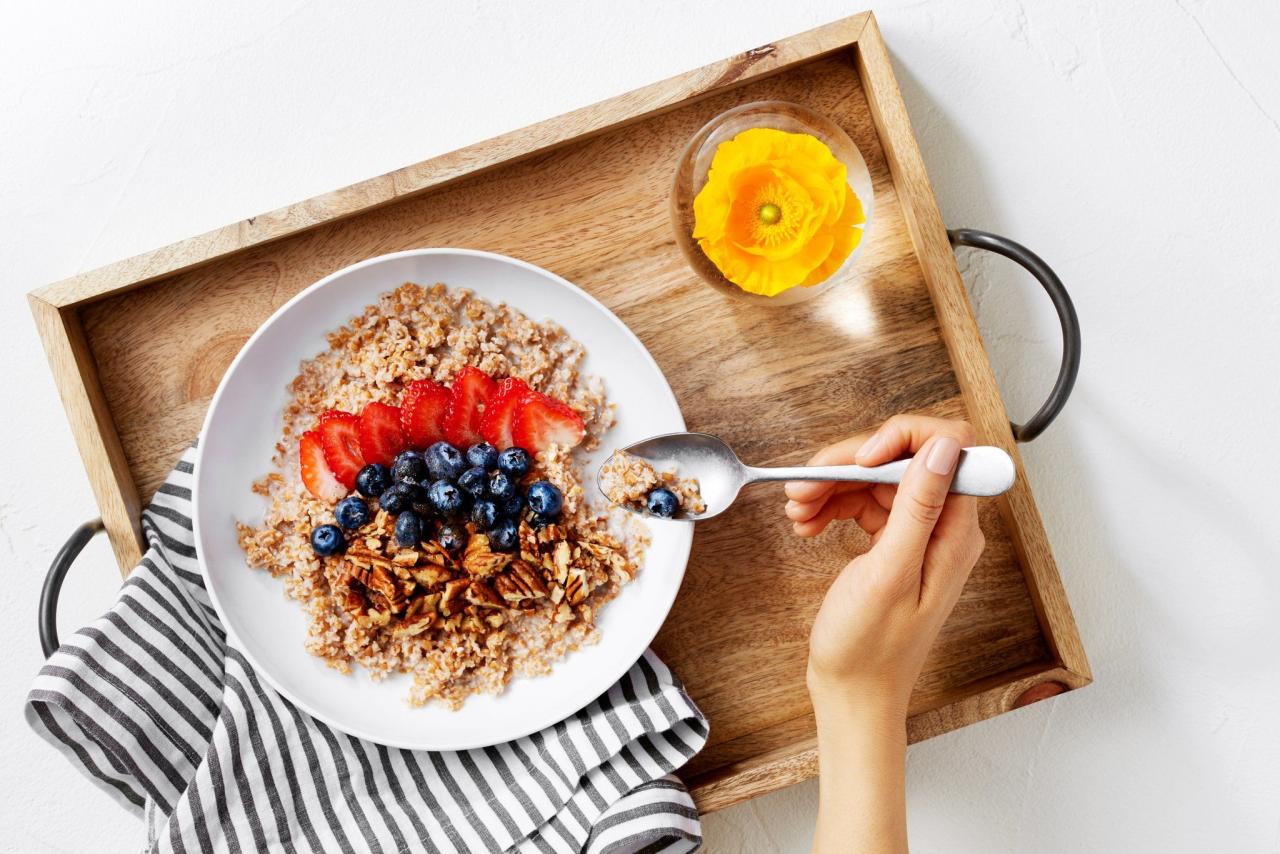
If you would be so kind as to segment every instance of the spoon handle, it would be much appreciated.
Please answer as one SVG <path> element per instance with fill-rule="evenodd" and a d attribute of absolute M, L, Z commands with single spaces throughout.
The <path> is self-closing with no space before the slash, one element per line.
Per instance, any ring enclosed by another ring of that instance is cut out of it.
<path fill-rule="evenodd" d="M 989 446 L 979 446 L 963 449 L 950 489 L 950 493 L 977 496 L 993 496 L 1001 494 L 1012 486 L 1015 476 L 1015 468 L 1011 457 L 1002 449 Z M 838 466 L 808 466 L 767 468 L 747 467 L 749 482 L 766 481 L 844 481 L 899 484 L 911 460 L 907 459 L 872 467 L 852 465 Z"/>

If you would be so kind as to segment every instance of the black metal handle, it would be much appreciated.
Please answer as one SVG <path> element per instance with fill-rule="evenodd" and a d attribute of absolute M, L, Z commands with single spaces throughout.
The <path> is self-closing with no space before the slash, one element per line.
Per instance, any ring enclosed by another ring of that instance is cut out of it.
<path fill-rule="evenodd" d="M 95 535 L 104 530 L 102 519 L 96 519 L 79 526 L 55 556 L 46 576 L 41 592 L 38 615 L 39 638 L 44 656 L 48 658 L 59 646 L 56 622 L 58 601 L 63 582 L 69 569 L 82 550 Z"/>
<path fill-rule="evenodd" d="M 1051 299 L 1059 317 L 1063 334 L 1062 362 L 1057 379 L 1046 401 L 1034 415 L 1022 425 L 1011 421 L 1013 436 L 1019 442 L 1029 442 L 1041 434 L 1062 410 L 1071 394 L 1079 369 L 1081 345 L 1081 334 L 1077 314 L 1065 286 L 1053 270 L 1035 253 L 1013 240 L 988 232 L 970 229 L 957 229 L 947 231 L 953 246 L 965 246 L 987 250 L 1013 260 L 1029 272 L 1042 286 Z"/>

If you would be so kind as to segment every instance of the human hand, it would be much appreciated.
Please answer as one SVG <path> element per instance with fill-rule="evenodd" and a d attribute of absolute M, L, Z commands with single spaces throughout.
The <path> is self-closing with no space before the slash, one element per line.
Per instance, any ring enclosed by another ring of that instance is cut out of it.
<path fill-rule="evenodd" d="M 904 721 L 909 698 L 927 654 L 986 543 L 978 523 L 976 498 L 947 494 L 961 448 L 975 444 L 974 429 L 964 422 L 901 414 L 890 419 L 871 435 L 862 434 L 822 449 L 809 462 L 814 465 L 880 465 L 910 453 L 914 458 L 899 485 L 853 483 L 793 482 L 786 485 L 788 500 L 785 511 L 799 537 L 816 537 L 832 520 L 853 519 L 871 536 L 872 549 L 850 562 L 830 586 L 811 630 L 808 682 L 816 707 L 830 698 L 872 709 L 882 718 Z"/>

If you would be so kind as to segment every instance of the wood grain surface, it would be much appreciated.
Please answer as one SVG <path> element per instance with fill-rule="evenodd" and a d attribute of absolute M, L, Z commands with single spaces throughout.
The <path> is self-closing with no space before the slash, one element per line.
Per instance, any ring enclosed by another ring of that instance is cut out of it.
<path fill-rule="evenodd" d="M 137 512 L 126 495 L 149 496 L 197 432 L 216 384 L 241 345 L 270 313 L 305 286 L 346 265 L 384 253 L 425 246 L 461 246 L 511 254 L 560 274 L 599 298 L 639 335 L 670 381 L 691 429 L 720 434 L 751 464 L 801 464 L 814 449 L 905 410 L 970 419 L 983 441 L 1017 451 L 874 20 L 866 13 L 741 55 L 551 122 L 472 148 L 255 220 L 46 289 L 32 298 L 62 387 L 73 373 L 88 391 L 73 395 L 67 411 L 99 414 L 85 429 L 102 435 L 101 448 L 81 439 L 82 453 L 116 461 L 94 476 L 127 474 L 114 515 Z M 867 544 L 852 525 L 838 526 L 813 541 L 796 541 L 783 519 L 777 485 L 750 489 L 731 513 L 699 525 L 684 587 L 655 645 L 711 720 L 711 743 L 683 772 L 703 809 L 715 809 L 813 774 L 812 715 L 803 681 L 808 628 L 831 577 Z M 705 122 L 731 106 L 761 99 L 797 100 L 830 116 L 848 132 L 866 159 L 875 187 L 875 217 L 851 279 L 809 302 L 781 309 L 726 299 L 692 273 L 676 246 L 666 208 L 673 171 L 684 144 Z M 1010 496 L 981 505 L 988 547 L 928 660 L 912 700 L 913 741 L 1009 710 L 1017 700 L 1088 683 L 1087 665 L 1022 467 Z"/>

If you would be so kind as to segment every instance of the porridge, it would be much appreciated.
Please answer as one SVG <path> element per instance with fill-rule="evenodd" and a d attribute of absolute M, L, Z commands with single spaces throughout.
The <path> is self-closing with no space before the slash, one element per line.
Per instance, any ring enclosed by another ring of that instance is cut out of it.
<path fill-rule="evenodd" d="M 303 364 L 292 382 L 272 469 L 252 487 L 268 504 L 261 524 L 238 523 L 239 539 L 249 564 L 283 580 L 286 594 L 300 602 L 308 618 L 307 650 L 343 673 L 357 663 L 376 679 L 400 672 L 413 675 L 408 699 L 416 706 L 438 701 L 456 709 L 473 693 L 500 693 L 513 676 L 546 674 L 556 660 L 595 638 L 597 613 L 636 573 L 646 542 L 643 528 L 593 512 L 585 502 L 575 451 L 595 447 L 615 417 L 599 380 L 579 372 L 584 349 L 553 322 L 536 322 L 506 305 L 489 303 L 464 290 L 407 283 L 384 295 L 328 338 L 328 348 Z"/>

